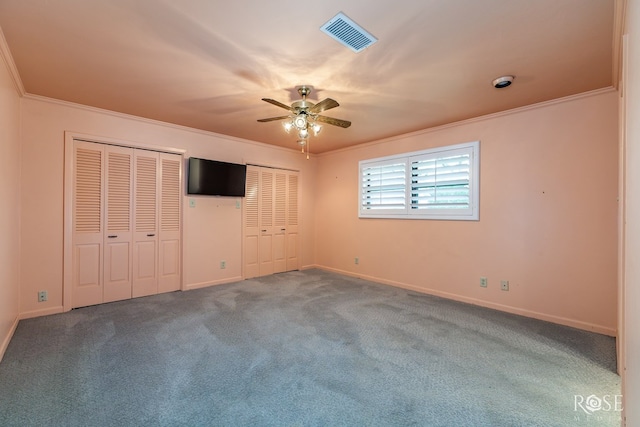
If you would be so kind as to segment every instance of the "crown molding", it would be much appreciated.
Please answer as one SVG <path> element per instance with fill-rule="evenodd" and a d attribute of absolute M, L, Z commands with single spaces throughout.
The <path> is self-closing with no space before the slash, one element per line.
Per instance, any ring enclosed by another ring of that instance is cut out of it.
<path fill-rule="evenodd" d="M 613 37 L 612 44 L 612 84 L 615 89 L 618 89 L 622 78 L 622 38 L 625 33 L 626 28 L 626 13 L 628 0 L 615 0 L 614 7 Z"/>
<path fill-rule="evenodd" d="M 3 32 L 0 27 L 0 56 L 2 56 L 16 88 L 20 96 L 24 96 L 26 93 L 21 79 L 11 53 Z"/>
<path fill-rule="evenodd" d="M 150 124 L 163 127 L 217 138 L 235 142 L 285 151 L 299 153 L 298 149 L 289 148 L 236 137 L 217 133 L 209 131 L 157 120 L 100 108 L 44 96 L 26 93 L 22 96 L 28 100 L 32 100 L 45 103 L 63 106 L 69 108 L 110 116 L 126 120 L 134 121 L 146 124 Z"/>
<path fill-rule="evenodd" d="M 541 108 L 617 91 L 613 86 L 607 87 L 551 100 L 468 119 L 391 137 L 317 154 L 311 153 L 310 157 L 320 157 L 345 151 L 366 147 L 439 131 L 446 129 L 507 116 Z M 43 96 L 24 93 L 24 98 L 51 104 L 55 104 L 85 111 L 108 115 L 118 118 L 146 123 L 189 132 L 247 144 L 290 152 L 299 152 L 298 149 L 292 149 L 280 146 L 235 137 L 180 125 L 99 108 Z"/>
<path fill-rule="evenodd" d="M 318 154 L 317 157 L 321 157 L 347 151 L 373 146 L 416 136 L 427 134 L 461 126 L 507 116 L 560 104 L 570 102 L 603 94 L 617 92 L 614 87 L 607 87 L 551 100 L 541 102 L 511 109 L 446 124 L 378 140 L 368 142 Z"/>

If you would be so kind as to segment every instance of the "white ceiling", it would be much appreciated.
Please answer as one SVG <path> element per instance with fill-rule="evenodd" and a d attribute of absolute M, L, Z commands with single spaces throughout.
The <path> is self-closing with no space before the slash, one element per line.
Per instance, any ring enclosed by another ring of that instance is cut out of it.
<path fill-rule="evenodd" d="M 612 86 L 615 80 L 614 13 L 616 0 L 369 0 L 298 2 L 283 0 L 258 1 L 176 0 L 0 0 L 0 23 L 26 92 L 271 144 L 296 148 L 296 136 L 285 134 L 279 121 L 258 124 L 257 119 L 285 115 L 287 111 L 260 100 L 265 96 L 289 104 L 299 98 L 295 88 L 301 84 L 313 86 L 312 101 L 330 97 L 341 105 L 322 114 L 354 123 L 347 129 L 326 125 L 320 135 L 312 140 L 312 151 L 318 153 L 578 93 Z M 354 53 L 318 29 L 340 10 L 380 40 L 361 53 Z M 516 75 L 515 84 L 505 89 L 493 89 L 491 80 L 506 73 Z"/>

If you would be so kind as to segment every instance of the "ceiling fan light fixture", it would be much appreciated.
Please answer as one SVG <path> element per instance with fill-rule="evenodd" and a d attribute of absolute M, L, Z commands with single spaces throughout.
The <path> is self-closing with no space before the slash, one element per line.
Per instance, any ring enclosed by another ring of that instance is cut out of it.
<path fill-rule="evenodd" d="M 263 119 L 258 119 L 258 122 L 269 122 L 277 120 L 285 120 L 282 124 L 285 131 L 288 133 L 295 128 L 298 137 L 297 142 L 303 154 L 306 150 L 307 160 L 309 157 L 310 140 L 309 137 L 312 132 L 316 137 L 324 127 L 316 122 L 320 122 L 344 128 L 350 127 L 351 123 L 350 121 L 338 119 L 321 115 L 320 113 L 339 106 L 338 102 L 330 98 L 326 98 L 316 103 L 309 102 L 305 99 L 310 93 L 312 88 L 309 86 L 299 86 L 298 91 L 303 100 L 293 102 L 290 106 L 270 98 L 262 98 L 262 100 L 278 107 L 288 110 L 289 114 L 285 116 L 272 117 Z"/>
<path fill-rule="evenodd" d="M 296 127 L 300 130 L 306 129 L 307 127 L 307 122 L 306 115 L 304 114 L 299 114 L 294 118 L 293 122 Z"/>

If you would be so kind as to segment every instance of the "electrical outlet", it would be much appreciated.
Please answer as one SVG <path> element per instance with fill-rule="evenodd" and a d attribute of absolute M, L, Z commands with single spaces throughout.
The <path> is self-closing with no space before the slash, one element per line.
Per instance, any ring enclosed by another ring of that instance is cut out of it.
<path fill-rule="evenodd" d="M 48 298 L 47 291 L 39 291 L 38 294 L 38 302 L 44 302 L 48 300 Z"/>
<path fill-rule="evenodd" d="M 220 269 L 225 269 L 226 267 L 226 260 L 225 262 L 224 260 L 220 262 Z"/>
<path fill-rule="evenodd" d="M 359 257 L 355 257 L 354 262 L 355 265 L 359 265 Z"/>
<path fill-rule="evenodd" d="M 488 282 L 486 277 L 481 277 L 480 280 L 480 286 L 486 288 L 488 286 Z"/>
<path fill-rule="evenodd" d="M 507 280 L 501 280 L 501 290 L 506 291 L 510 290 L 509 289 L 509 281 Z"/>

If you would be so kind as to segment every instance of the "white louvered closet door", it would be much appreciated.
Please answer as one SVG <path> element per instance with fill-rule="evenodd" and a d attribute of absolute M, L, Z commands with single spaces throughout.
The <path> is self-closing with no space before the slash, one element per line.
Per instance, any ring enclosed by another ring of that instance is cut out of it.
<path fill-rule="evenodd" d="M 286 271 L 299 270 L 299 222 L 298 213 L 299 209 L 298 204 L 299 178 L 298 174 L 294 172 L 290 172 L 287 177 L 287 187 L 286 191 L 287 195 L 286 230 Z"/>
<path fill-rule="evenodd" d="M 274 207 L 273 212 L 273 240 L 272 244 L 273 252 L 273 273 L 285 272 L 287 269 L 286 218 L 287 214 L 287 171 L 275 171 L 275 178 L 273 192 Z"/>
<path fill-rule="evenodd" d="M 298 172 L 253 166 L 247 166 L 246 192 L 244 203 L 243 221 L 244 227 L 244 278 L 249 278 L 299 269 L 298 218 Z"/>
<path fill-rule="evenodd" d="M 72 243 L 73 252 L 72 267 L 72 307 L 79 307 L 181 289 L 181 190 L 182 156 L 138 149 L 74 140 L 73 152 Z"/>
<path fill-rule="evenodd" d="M 263 169 L 260 171 L 259 198 L 260 202 L 259 207 L 260 228 L 259 247 L 259 276 L 274 274 L 273 244 L 274 230 L 274 171 L 271 169 Z"/>
<path fill-rule="evenodd" d="M 259 187 L 260 171 L 254 167 L 248 165 L 246 179 L 246 189 L 244 201 L 243 219 L 244 229 L 244 275 L 247 279 L 259 276 L 259 239 L 260 233 L 259 222 L 259 204 L 260 200 Z"/>
<path fill-rule="evenodd" d="M 104 239 L 103 226 L 104 167 L 105 146 L 75 140 L 73 151 L 73 171 L 73 196 L 72 245 L 73 249 L 72 292 L 73 308 L 101 303 L 103 299 L 103 243 Z"/>
<path fill-rule="evenodd" d="M 160 153 L 160 204 L 159 257 L 159 277 L 158 292 L 167 292 L 179 290 L 181 286 L 181 214 L 180 203 L 182 183 L 182 157 L 178 155 Z"/>
<path fill-rule="evenodd" d="M 158 293 L 158 211 L 159 153 L 150 151 L 136 149 L 134 156 L 134 203 L 133 207 L 134 227 L 133 276 L 133 286 L 132 297 L 138 297 L 152 295 Z"/>
<path fill-rule="evenodd" d="M 105 151 L 106 168 L 105 179 L 105 191 L 104 198 L 105 202 L 104 263 L 104 285 L 103 302 L 109 302 L 131 298 L 131 255 L 132 247 L 131 212 L 133 150 L 125 147 L 106 146 Z"/>

